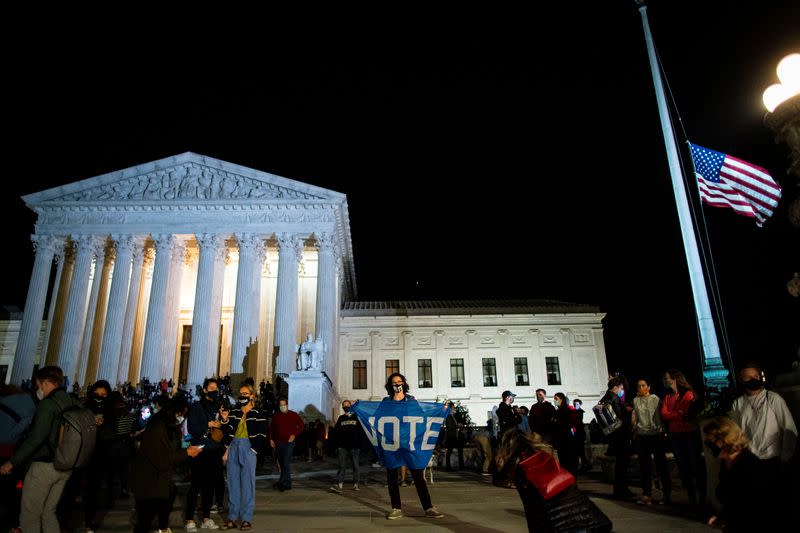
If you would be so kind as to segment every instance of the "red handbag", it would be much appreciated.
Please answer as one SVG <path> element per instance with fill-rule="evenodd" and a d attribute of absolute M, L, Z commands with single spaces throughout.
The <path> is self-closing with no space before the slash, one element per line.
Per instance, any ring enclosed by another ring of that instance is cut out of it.
<path fill-rule="evenodd" d="M 544 452 L 537 452 L 518 464 L 522 468 L 526 478 L 538 491 L 545 500 L 549 500 L 576 482 L 575 477 L 567 470 L 561 467 L 557 460 L 552 454 Z"/>

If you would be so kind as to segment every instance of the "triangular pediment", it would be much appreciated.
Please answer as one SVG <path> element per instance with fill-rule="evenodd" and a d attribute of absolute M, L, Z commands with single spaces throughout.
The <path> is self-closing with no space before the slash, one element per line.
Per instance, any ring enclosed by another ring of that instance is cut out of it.
<path fill-rule="evenodd" d="M 24 201 L 31 206 L 56 203 L 159 203 L 197 203 L 227 201 L 253 202 L 318 200 L 342 201 L 346 196 L 341 193 L 190 152 L 120 170 L 31 194 L 23 197 Z"/>

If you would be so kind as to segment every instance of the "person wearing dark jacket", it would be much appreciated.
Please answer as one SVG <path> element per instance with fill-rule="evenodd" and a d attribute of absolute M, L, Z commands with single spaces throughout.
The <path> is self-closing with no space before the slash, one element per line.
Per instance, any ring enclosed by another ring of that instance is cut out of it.
<path fill-rule="evenodd" d="M 22 442 L 36 412 L 36 406 L 30 393 L 12 385 L 0 384 L 0 465 L 12 457 L 18 445 Z M 21 491 L 16 487 L 24 478 L 26 472 L 24 468 L 14 468 L 11 475 L 5 476 L 0 476 L 0 531 L 6 531 L 19 525 L 19 518 L 21 502 Z"/>
<path fill-rule="evenodd" d="M 553 420 L 556 410 L 554 406 L 546 400 L 546 391 L 538 388 L 535 392 L 537 402 L 532 405 L 529 410 L 529 425 L 531 432 L 539 434 L 545 442 L 552 443 L 553 435 L 555 430 Z"/>
<path fill-rule="evenodd" d="M 464 425 L 461 420 L 461 414 L 456 412 L 455 404 L 451 400 L 448 404 L 448 414 L 445 420 L 444 429 L 444 438 L 446 453 L 446 471 L 452 471 L 451 462 L 452 449 L 457 449 L 458 463 L 459 470 L 463 470 L 464 456 L 463 452 L 465 440 Z"/>
<path fill-rule="evenodd" d="M 509 430 L 517 427 L 521 420 L 521 417 L 511 406 L 516 395 L 510 391 L 504 391 L 502 394 L 502 401 L 498 406 L 496 412 L 499 422 L 499 426 L 497 440 L 499 442 L 505 432 Z"/>
<path fill-rule="evenodd" d="M 203 397 L 191 405 L 187 420 L 187 428 L 192 445 L 203 446 L 203 453 L 190 460 L 191 482 L 186 498 L 186 503 L 184 511 L 185 526 L 188 533 L 195 533 L 197 528 L 194 518 L 198 491 L 201 497 L 201 515 L 204 529 L 217 529 L 218 527 L 210 517 L 212 501 L 215 489 L 215 482 L 222 474 L 222 457 L 225 450 L 222 441 L 221 423 L 218 419 L 221 406 L 218 380 L 208 377 L 203 384 Z M 218 441 L 216 435 L 220 436 Z"/>
<path fill-rule="evenodd" d="M 188 457 L 197 457 L 203 449 L 195 445 L 183 450 L 181 443 L 181 427 L 188 405 L 182 397 L 177 396 L 169 401 L 164 408 L 150 418 L 148 425 L 141 437 L 141 445 L 137 453 L 135 462 L 134 491 L 136 498 L 137 519 L 134 531 L 138 533 L 145 533 L 151 530 L 153 520 L 157 515 L 159 532 L 169 530 L 169 515 L 176 493 L 173 475 L 176 465 Z"/>
<path fill-rule="evenodd" d="M 736 422 L 729 418 L 720 416 L 712 419 L 703 426 L 703 439 L 708 453 L 720 460 L 719 481 L 716 490 L 716 495 L 721 505 L 721 512 L 708 520 L 708 525 L 721 528 L 725 531 L 733 533 L 742 532 L 787 530 L 787 515 L 792 511 L 781 506 L 780 495 L 781 490 L 776 473 L 768 462 L 760 459 L 750 450 L 749 439 Z"/>
<path fill-rule="evenodd" d="M 607 436 L 608 444 L 608 454 L 612 455 L 615 459 L 614 482 L 613 497 L 622 500 L 630 500 L 634 498 L 634 493 L 628 488 L 628 477 L 627 473 L 630 456 L 631 437 L 632 433 L 631 416 L 631 411 L 624 406 L 620 398 L 624 393 L 624 379 L 620 377 L 614 377 L 608 383 L 606 394 L 601 398 L 601 402 L 606 402 L 610 404 L 618 419 L 622 421 L 622 426 Z"/>
<path fill-rule="evenodd" d="M 37 396 L 40 400 L 26 439 L 21 443 L 10 460 L 0 466 L 0 474 L 7 475 L 16 467 L 29 466 L 23 485 L 20 525 L 26 533 L 41 532 L 60 532 L 56 513 L 57 504 L 72 471 L 57 471 L 53 465 L 54 450 L 57 448 L 60 425 L 60 414 L 64 409 L 81 404 L 71 397 L 61 385 L 63 381 L 63 371 L 57 366 L 46 366 L 37 370 L 35 377 L 37 389 Z"/>
<path fill-rule="evenodd" d="M 353 472 L 353 490 L 358 491 L 359 487 L 360 470 L 359 466 L 360 444 L 362 429 L 356 415 L 350 411 L 352 403 L 348 400 L 343 400 L 342 407 L 344 414 L 340 415 L 334 427 L 333 434 L 337 449 L 338 460 L 337 485 L 330 488 L 331 492 L 342 493 L 347 457 L 351 460 Z"/>
<path fill-rule="evenodd" d="M 265 414 L 255 408 L 255 395 L 253 386 L 244 383 L 239 389 L 239 397 L 235 408 L 230 413 L 223 409 L 220 413 L 226 448 L 223 461 L 227 466 L 229 501 L 229 515 L 222 529 L 233 529 L 237 527 L 236 521 L 241 520 L 240 530 L 247 531 L 251 530 L 255 501 L 255 477 L 258 452 L 264 449 L 267 431 L 267 423 Z"/>
<path fill-rule="evenodd" d="M 539 533 L 575 532 L 580 531 L 590 533 L 606 533 L 612 531 L 613 525 L 611 521 L 574 483 L 548 500 L 544 499 L 527 477 L 524 468 L 520 466 L 521 462 L 537 453 L 553 455 L 553 449 L 537 434 L 528 434 L 515 428 L 505 433 L 499 446 L 496 459 L 498 469 L 502 477 L 513 479 L 522 502 L 529 531 Z"/>

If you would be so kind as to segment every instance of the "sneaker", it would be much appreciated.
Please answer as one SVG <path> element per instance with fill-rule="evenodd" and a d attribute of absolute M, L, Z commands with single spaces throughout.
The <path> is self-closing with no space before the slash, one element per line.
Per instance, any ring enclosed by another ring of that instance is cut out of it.
<path fill-rule="evenodd" d="M 376 462 L 371 464 L 371 467 L 376 468 L 380 468 L 382 466 L 380 462 Z"/>
<path fill-rule="evenodd" d="M 400 487 L 408 487 L 409 485 L 404 480 L 400 485 Z"/>
<path fill-rule="evenodd" d="M 219 526 L 215 523 L 213 519 L 209 518 L 208 520 L 204 520 L 201 525 L 199 529 L 204 529 L 215 530 L 219 529 Z"/>
<path fill-rule="evenodd" d="M 425 516 L 431 518 L 443 518 L 444 514 L 438 511 L 439 510 L 434 507 L 432 507 L 425 511 Z"/>
<path fill-rule="evenodd" d="M 210 508 L 210 512 L 218 513 L 218 505 L 216 504 L 212 504 L 212 505 Z"/>
<path fill-rule="evenodd" d="M 400 518 L 404 516 L 402 510 L 393 508 L 387 515 L 386 517 L 388 520 L 392 520 Z"/>
<path fill-rule="evenodd" d="M 637 504 L 649 506 L 650 505 L 652 505 L 653 501 L 651 496 L 647 495 L 643 495 L 640 499 L 637 500 Z"/>
<path fill-rule="evenodd" d="M 164 529 L 160 529 L 156 530 L 157 532 L 158 533 L 172 533 L 172 532 L 171 528 L 168 528 Z"/>
<path fill-rule="evenodd" d="M 358 484 L 357 483 L 353 485 L 353 490 L 355 491 L 359 491 L 360 489 Z"/>
<path fill-rule="evenodd" d="M 196 524 L 192 519 L 185 524 L 185 529 L 187 533 L 197 533 L 197 528 Z"/>
<path fill-rule="evenodd" d="M 328 490 L 331 492 L 337 493 L 338 494 L 342 494 L 343 490 L 341 485 L 333 485 L 335 486 L 331 486 Z"/>

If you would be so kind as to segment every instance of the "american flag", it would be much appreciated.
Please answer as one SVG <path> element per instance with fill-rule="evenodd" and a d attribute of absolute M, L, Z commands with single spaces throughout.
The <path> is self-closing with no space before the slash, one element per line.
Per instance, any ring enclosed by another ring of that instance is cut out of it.
<path fill-rule="evenodd" d="M 771 216 L 781 196 L 781 187 L 772 179 L 767 170 L 731 156 L 690 143 L 692 156 L 701 199 L 709 205 L 717 207 L 729 207 L 742 215 L 754 218 L 760 228 L 766 219 Z"/>

